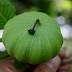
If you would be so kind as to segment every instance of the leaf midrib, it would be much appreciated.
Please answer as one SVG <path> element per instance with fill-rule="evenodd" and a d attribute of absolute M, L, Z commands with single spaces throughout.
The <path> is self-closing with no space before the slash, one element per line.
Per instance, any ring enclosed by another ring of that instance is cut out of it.
<path fill-rule="evenodd" d="M 6 23 L 7 21 L 1 13 L 0 14 L 4 20 Z"/>

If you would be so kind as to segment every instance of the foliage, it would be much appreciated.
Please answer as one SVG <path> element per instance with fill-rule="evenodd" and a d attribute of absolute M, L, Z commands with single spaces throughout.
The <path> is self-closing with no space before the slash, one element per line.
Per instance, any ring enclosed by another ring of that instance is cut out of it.
<path fill-rule="evenodd" d="M 0 0 L 0 29 L 3 29 L 5 24 L 6 24 L 8 20 L 9 20 L 15 16 L 15 13 L 16 11 L 14 7 L 10 2 L 6 2 L 5 0 Z M 6 52 L 8 51 L 3 51 L 2 53 L 0 50 L 0 60 L 5 58 L 9 56 L 10 55 Z M 2 42 L 2 38 L 0 38 L 0 42 Z"/>
<path fill-rule="evenodd" d="M 7 52 L 6 50 L 4 51 L 0 51 L 0 60 L 4 59 L 10 56 Z"/>
<path fill-rule="evenodd" d="M 16 59 L 14 62 L 14 64 L 13 64 L 15 68 L 21 70 L 25 70 L 25 69 L 27 65 L 27 63 L 25 63 L 21 62 Z"/>
<path fill-rule="evenodd" d="M 2 42 L 2 38 L 0 38 L 0 42 Z"/>
<path fill-rule="evenodd" d="M 7 2 L 4 0 L 0 0 L 0 29 L 3 29 L 5 24 L 6 24 L 8 20 L 9 20 L 15 16 L 15 9 L 13 5 L 9 2 Z"/>

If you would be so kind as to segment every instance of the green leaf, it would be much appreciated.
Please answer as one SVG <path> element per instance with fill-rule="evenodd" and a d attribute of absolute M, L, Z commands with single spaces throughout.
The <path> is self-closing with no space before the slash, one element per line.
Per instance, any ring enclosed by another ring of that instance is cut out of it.
<path fill-rule="evenodd" d="M 23 63 L 21 62 L 16 59 L 14 62 L 14 64 L 13 64 L 16 69 L 21 70 L 25 70 L 25 69 L 27 65 L 26 61 L 25 63 Z"/>
<path fill-rule="evenodd" d="M 4 51 L 0 51 L 0 60 L 4 59 L 10 56 L 7 52 L 6 50 Z"/>
<path fill-rule="evenodd" d="M 2 42 L 2 38 L 0 38 L 0 42 Z"/>
<path fill-rule="evenodd" d="M 3 29 L 5 24 L 6 24 L 6 22 L 15 16 L 15 13 L 16 11 L 14 7 L 10 2 L 6 2 L 5 0 L 0 0 L 0 29 Z"/>

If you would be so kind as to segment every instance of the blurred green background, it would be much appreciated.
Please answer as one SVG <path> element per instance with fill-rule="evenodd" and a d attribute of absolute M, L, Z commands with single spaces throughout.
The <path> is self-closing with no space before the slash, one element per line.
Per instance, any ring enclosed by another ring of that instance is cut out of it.
<path fill-rule="evenodd" d="M 23 12 L 34 11 L 43 12 L 47 14 L 53 18 L 57 23 L 59 26 L 61 30 L 61 32 L 63 36 L 64 40 L 62 48 L 63 48 L 69 51 L 72 57 L 72 0 L 5 0 L 11 2 L 15 7 L 16 9 L 16 13 L 17 15 L 23 13 Z M 72 69 L 69 71 L 67 72 L 72 72 Z M 0 37 L 2 36 L 2 33 L 1 32 Z M 0 32 L 4 31 L 2 30 L 0 31 Z M 1 49 L 1 45 L 0 47 Z"/>

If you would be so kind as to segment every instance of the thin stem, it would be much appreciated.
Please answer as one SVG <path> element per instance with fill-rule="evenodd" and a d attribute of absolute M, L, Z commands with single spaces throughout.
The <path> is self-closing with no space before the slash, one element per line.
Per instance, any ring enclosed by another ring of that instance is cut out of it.
<path fill-rule="evenodd" d="M 34 28 L 35 28 L 36 25 L 39 21 L 39 19 L 37 19 L 34 26 L 32 30 L 31 29 L 27 31 L 31 34 L 34 34 L 35 32 Z"/>
<path fill-rule="evenodd" d="M 32 30 L 34 30 L 34 29 L 36 25 L 39 21 L 39 19 L 37 19 L 35 24 Z"/>

